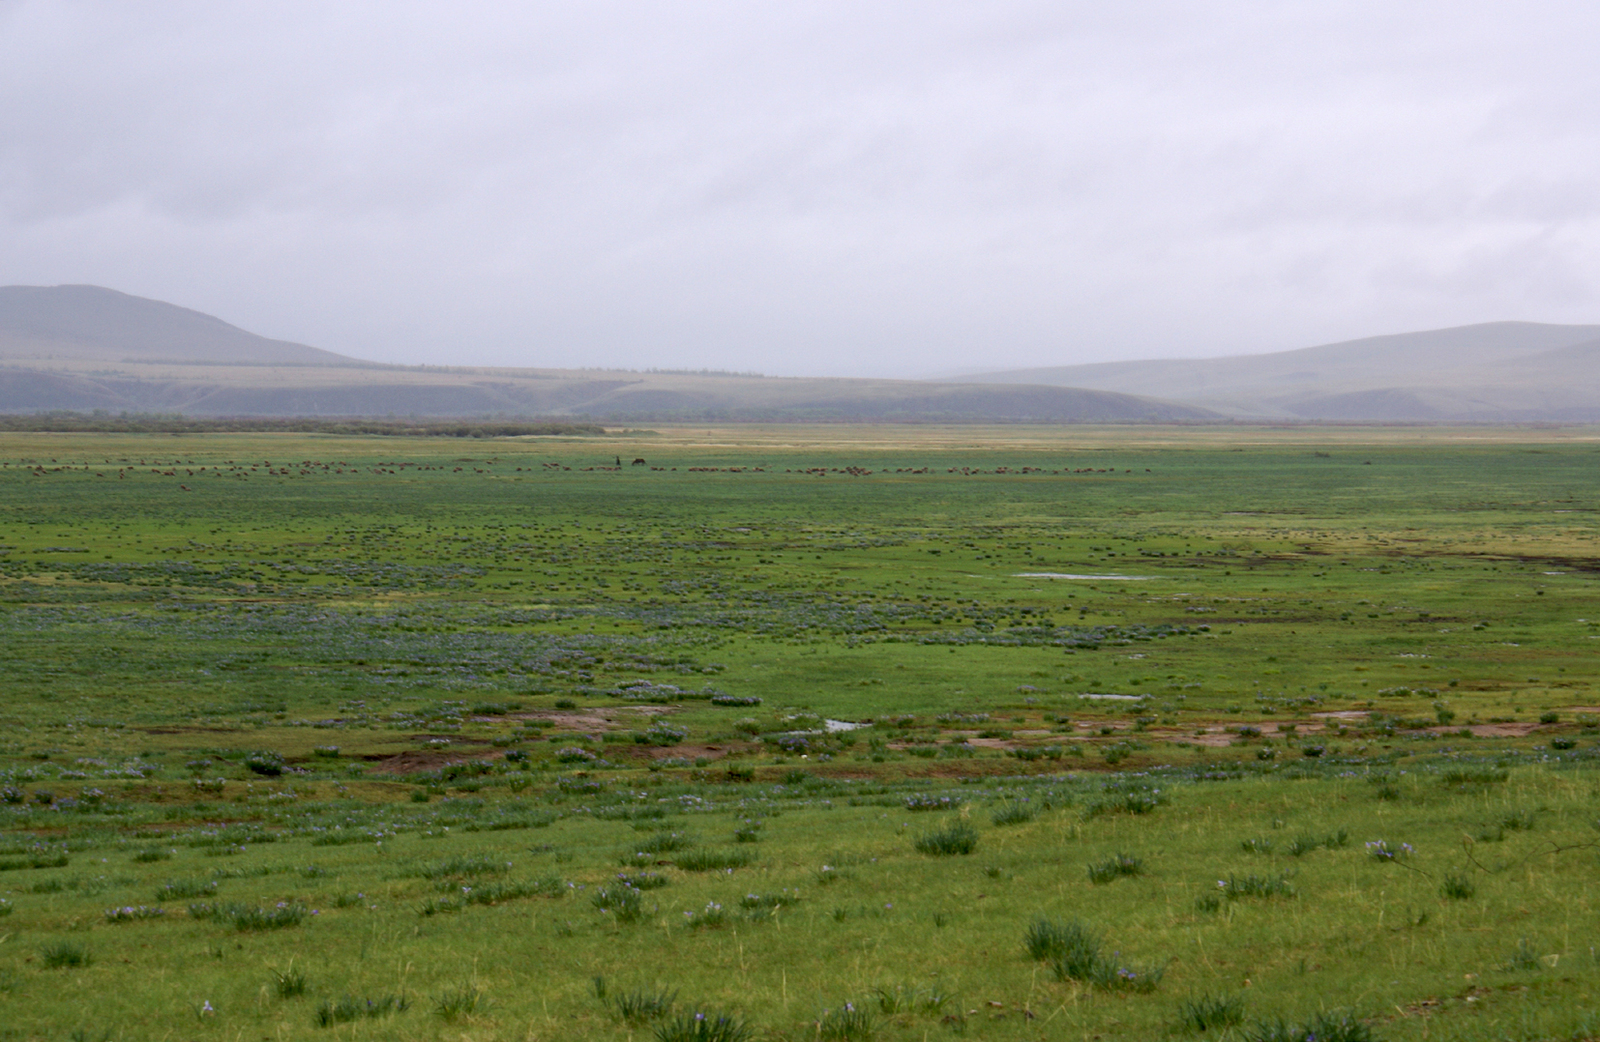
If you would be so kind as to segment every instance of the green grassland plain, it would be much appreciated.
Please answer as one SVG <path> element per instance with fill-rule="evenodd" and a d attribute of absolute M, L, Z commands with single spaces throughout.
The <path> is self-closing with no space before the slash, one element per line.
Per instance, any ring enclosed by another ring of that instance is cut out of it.
<path fill-rule="evenodd" d="M 567 438 L 464 439 L 288 435 L 0 434 L 0 1038 L 1147 1038 L 1198 1032 L 1243 1038 L 1561 1039 L 1600 1035 L 1595 1016 L 1600 606 L 1595 605 L 1600 432 L 1584 429 L 782 427 L 682 428 Z M 1100 944 L 1062 947 L 1077 923 Z"/>

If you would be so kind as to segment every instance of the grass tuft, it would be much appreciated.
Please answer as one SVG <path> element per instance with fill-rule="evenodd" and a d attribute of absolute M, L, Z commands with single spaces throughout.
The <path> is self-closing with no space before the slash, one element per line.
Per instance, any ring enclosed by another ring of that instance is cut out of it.
<path fill-rule="evenodd" d="M 92 965 L 93 957 L 84 945 L 69 941 L 62 941 L 47 945 L 39 951 L 41 963 L 47 968 L 81 968 Z"/>
<path fill-rule="evenodd" d="M 326 1028 L 363 1019 L 374 1019 L 405 1011 L 411 1006 L 408 998 L 392 995 L 377 999 L 366 998 L 358 999 L 348 994 L 337 1000 L 323 1000 L 314 1011 L 313 1021 L 316 1026 Z"/>
<path fill-rule="evenodd" d="M 1329 1012 L 1318 1014 L 1302 1024 L 1293 1024 L 1280 1019 L 1258 1022 L 1244 1032 L 1245 1042 L 1375 1042 L 1375 1038 L 1367 1026 L 1347 1013 Z"/>
<path fill-rule="evenodd" d="M 873 1038 L 876 1032 L 876 1019 L 870 1010 L 864 1007 L 857 1007 L 853 1002 L 846 1002 L 841 1007 L 824 1011 L 816 1025 L 816 1037 L 824 1042 L 859 1042 Z"/>
<path fill-rule="evenodd" d="M 1242 1022 L 1244 1014 L 1244 1002 L 1241 996 L 1203 996 L 1181 1002 L 1179 1009 L 1180 1026 L 1183 1030 L 1199 1033 L 1230 1027 Z"/>
<path fill-rule="evenodd" d="M 655 1036 L 657 1042 L 747 1042 L 754 1038 L 754 1031 L 740 1020 L 726 1014 L 712 1014 L 697 1011 L 683 1013 L 657 1026 Z"/>
<path fill-rule="evenodd" d="M 307 915 L 307 908 L 297 903 L 282 902 L 270 908 L 233 903 L 217 905 L 206 903 L 197 903 L 187 906 L 190 919 L 202 920 L 215 919 L 227 922 L 240 932 L 259 932 L 280 929 L 299 925 Z"/>
<path fill-rule="evenodd" d="M 488 1003 L 481 991 L 475 984 L 465 983 L 455 988 L 448 989 L 434 998 L 434 1012 L 447 1021 L 452 1022 L 460 1018 L 468 1017 L 487 1008 Z"/>
<path fill-rule="evenodd" d="M 1509 771 L 1504 768 L 1486 767 L 1461 767 L 1449 769 L 1441 774 L 1441 779 L 1446 785 L 1459 787 L 1480 786 L 1503 783 L 1509 779 Z"/>
<path fill-rule="evenodd" d="M 1524 809 L 1510 812 L 1502 816 L 1495 824 L 1506 831 L 1531 831 L 1535 826 L 1535 811 Z"/>
<path fill-rule="evenodd" d="M 279 998 L 286 999 L 300 996 L 306 993 L 308 985 L 308 979 L 303 972 L 292 967 L 283 971 L 275 971 L 272 983 L 273 989 Z"/>
<path fill-rule="evenodd" d="M 662 1018 L 669 1013 L 677 998 L 677 991 L 648 991 L 637 989 L 615 996 L 611 1003 L 620 1019 L 630 1025 L 637 1025 Z"/>
<path fill-rule="evenodd" d="M 185 899 L 208 896 L 214 894 L 219 886 L 216 880 L 168 880 L 155 894 L 157 900 L 172 899 Z"/>
<path fill-rule="evenodd" d="M 120 906 L 104 910 L 104 918 L 107 923 L 125 923 L 160 918 L 165 916 L 165 910 L 158 906 L 154 907 L 140 906 Z"/>
<path fill-rule="evenodd" d="M 1158 791 L 1137 790 L 1108 796 L 1087 805 L 1083 813 L 1085 820 L 1110 815 L 1123 815 L 1140 816 L 1152 813 L 1159 807 L 1167 802 L 1166 796 Z"/>
<path fill-rule="evenodd" d="M 660 888 L 669 885 L 670 881 L 667 877 L 659 873 L 651 871 L 639 871 L 635 872 L 623 872 L 617 873 L 616 878 L 621 885 L 642 891 Z"/>
<path fill-rule="evenodd" d="M 959 795 L 916 793 L 902 797 L 902 804 L 907 811 L 914 812 L 921 812 L 947 810 L 960 807 L 964 801 Z"/>
<path fill-rule="evenodd" d="M 1302 833 L 1292 839 L 1286 848 L 1287 853 L 1297 858 L 1320 848 L 1322 844 L 1319 838 L 1312 834 Z"/>
<path fill-rule="evenodd" d="M 1103 954 L 1101 937 L 1098 932 L 1077 921 L 1062 923 L 1042 917 L 1031 922 L 1024 936 L 1024 945 L 1031 958 L 1048 963 L 1058 980 L 1086 983 L 1101 989 L 1145 993 L 1155 990 L 1164 975 L 1165 965 L 1137 968 L 1120 964 L 1114 957 Z"/>
<path fill-rule="evenodd" d="M 1287 898 L 1295 896 L 1295 888 L 1283 877 L 1269 877 L 1252 874 L 1240 876 L 1230 874 L 1227 879 L 1218 881 L 1218 890 L 1228 901 L 1246 898 Z"/>
<path fill-rule="evenodd" d="M 752 920 L 769 918 L 776 914 L 780 909 L 794 905 L 800 901 L 799 894 L 787 891 L 779 893 L 771 893 L 767 894 L 749 893 L 740 898 L 739 905 Z"/>
<path fill-rule="evenodd" d="M 1098 885 L 1109 883 L 1119 878 L 1135 876 L 1142 874 L 1142 859 L 1136 856 L 1124 853 L 1118 853 L 1110 857 L 1088 864 L 1087 871 L 1091 883 Z"/>
<path fill-rule="evenodd" d="M 674 832 L 657 832 L 652 835 L 639 841 L 634 847 L 637 852 L 649 854 L 669 853 L 688 849 L 694 845 L 695 839 L 686 833 Z"/>
<path fill-rule="evenodd" d="M 1051 961 L 1066 952 L 1086 947 L 1098 947 L 1098 941 L 1081 922 L 1062 923 L 1042 917 L 1032 921 L 1025 934 L 1024 943 L 1029 957 L 1037 961 Z"/>
<path fill-rule="evenodd" d="M 618 923 L 633 923 L 640 920 L 644 913 L 641 891 L 624 883 L 598 888 L 591 897 L 591 902 L 597 910 L 610 914 Z"/>
<path fill-rule="evenodd" d="M 1523 938 L 1518 945 L 1508 956 L 1499 969 L 1509 972 L 1525 972 L 1539 969 L 1542 964 L 1542 960 L 1527 938 Z"/>
<path fill-rule="evenodd" d="M 897 985 L 893 987 L 877 987 L 872 990 L 881 1013 L 891 1016 L 902 1013 L 920 1013 L 926 1015 L 938 1015 L 953 998 L 950 994 L 935 987 L 920 988 Z"/>
<path fill-rule="evenodd" d="M 1029 823 L 1037 817 L 1038 809 L 1034 804 L 1021 801 L 1013 801 L 998 805 L 991 813 L 991 823 L 1001 827 Z"/>
<path fill-rule="evenodd" d="M 712 900 L 699 912 L 684 912 L 686 924 L 691 930 L 714 929 L 724 926 L 728 921 L 728 916 L 722 905 Z"/>
<path fill-rule="evenodd" d="M 456 856 L 437 862 L 419 866 L 414 873 L 423 878 L 433 880 L 457 877 L 477 877 L 504 873 L 511 867 L 510 863 L 486 855 Z"/>
<path fill-rule="evenodd" d="M 673 862 L 681 870 L 692 872 L 717 871 L 743 867 L 754 861 L 754 856 L 748 851 L 733 849 L 722 850 L 718 849 L 705 848 L 691 851 L 679 855 Z"/>
<path fill-rule="evenodd" d="M 958 822 L 938 831 L 924 834 L 914 840 L 914 848 L 921 853 L 936 856 L 969 855 L 976 849 L 978 838 L 976 830 L 967 824 Z"/>

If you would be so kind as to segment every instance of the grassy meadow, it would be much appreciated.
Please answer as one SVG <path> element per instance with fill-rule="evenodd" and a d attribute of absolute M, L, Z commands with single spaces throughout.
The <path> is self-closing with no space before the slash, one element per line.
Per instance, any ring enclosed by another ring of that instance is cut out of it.
<path fill-rule="evenodd" d="M 586 437 L 422 438 L 287 434 L 0 434 L 0 1039 L 292 1039 L 944 1039 L 1536 1040 L 1600 1038 L 1600 700 L 1599 433 L 1586 429 L 780 427 L 630 430 Z"/>

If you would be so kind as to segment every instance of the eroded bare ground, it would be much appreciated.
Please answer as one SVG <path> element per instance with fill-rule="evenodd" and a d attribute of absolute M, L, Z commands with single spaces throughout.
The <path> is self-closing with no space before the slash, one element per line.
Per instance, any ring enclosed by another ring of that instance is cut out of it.
<path fill-rule="evenodd" d="M 606 731 L 635 726 L 635 722 L 626 719 L 628 715 L 650 717 L 669 714 L 675 711 L 673 707 L 660 705 L 638 705 L 615 708 L 578 710 L 533 710 L 509 714 L 507 719 L 536 720 L 547 722 L 552 727 L 579 732 L 590 731 Z"/>
<path fill-rule="evenodd" d="M 459 763 L 472 759 L 485 759 L 486 757 L 458 752 L 454 754 L 438 751 L 407 750 L 384 758 L 371 764 L 371 769 L 375 772 L 399 775 L 437 770 L 452 763 Z"/>
<path fill-rule="evenodd" d="M 1427 733 L 1438 735 L 1457 734 L 1464 730 L 1470 731 L 1475 737 L 1524 737 L 1537 731 L 1541 725 L 1530 722 L 1504 722 L 1506 723 L 1474 724 L 1459 726 L 1443 726 L 1425 729 Z"/>

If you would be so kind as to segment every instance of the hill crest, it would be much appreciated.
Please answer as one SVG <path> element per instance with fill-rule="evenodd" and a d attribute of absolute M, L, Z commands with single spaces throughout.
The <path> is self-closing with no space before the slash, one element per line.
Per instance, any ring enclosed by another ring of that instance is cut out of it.
<path fill-rule="evenodd" d="M 1600 325 L 1560 325 L 1524 322 L 1495 322 L 1445 329 L 1385 335 L 1280 352 L 1199 359 L 1156 359 L 988 372 L 965 377 L 969 382 L 1069 386 L 1144 395 L 1202 406 L 1239 418 L 1281 418 L 1341 421 L 1600 422 Z"/>
<path fill-rule="evenodd" d="M 259 337 L 201 312 L 93 286 L 21 287 L 0 287 L 0 411 L 39 412 L 52 410 L 180 413 L 196 416 L 442 416 L 567 417 L 616 422 L 706 420 L 789 422 L 804 420 L 978 423 L 985 422 L 1193 422 L 1219 419 L 1206 409 L 1113 392 L 1058 387 L 878 380 L 771 378 L 733 374 L 675 373 L 601 373 L 569 370 L 376 365 L 303 345 Z"/>
<path fill-rule="evenodd" d="M 358 364 L 353 358 L 301 344 L 257 336 L 206 313 L 93 285 L 64 285 L 48 287 L 0 286 L 0 358 L 8 360 L 78 359 L 122 362 L 184 362 L 340 365 Z"/>

